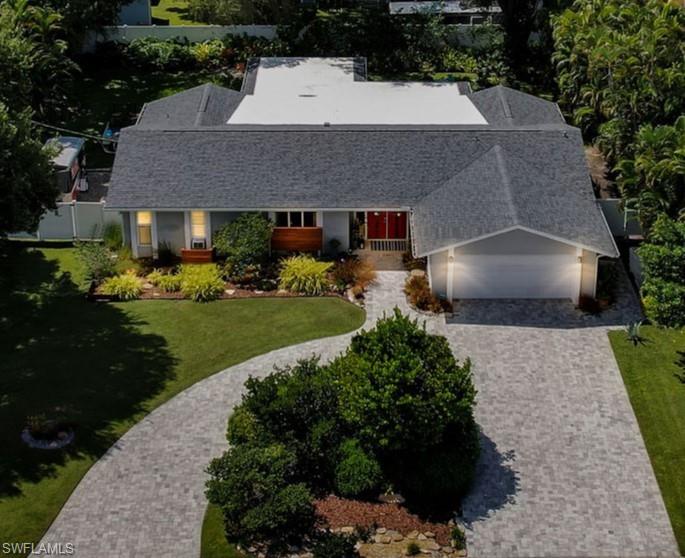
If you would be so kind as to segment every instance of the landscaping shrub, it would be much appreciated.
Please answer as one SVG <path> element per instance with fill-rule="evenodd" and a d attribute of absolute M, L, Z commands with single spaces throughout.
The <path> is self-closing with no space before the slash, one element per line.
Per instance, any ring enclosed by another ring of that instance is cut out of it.
<path fill-rule="evenodd" d="M 657 278 L 652 279 L 650 278 L 643 283 L 641 290 L 645 311 L 648 318 L 658 324 L 673 327 L 680 327 L 685 325 L 685 285 L 681 283 L 667 281 Z"/>
<path fill-rule="evenodd" d="M 207 302 L 219 298 L 224 291 L 225 285 L 218 267 L 214 264 L 189 264 L 180 266 L 179 272 L 180 280 L 180 289 L 184 296 L 196 302 Z"/>
<path fill-rule="evenodd" d="M 410 276 L 405 285 L 404 292 L 408 296 L 410 303 L 418 309 L 423 311 L 434 312 L 438 313 L 444 311 L 451 311 L 450 304 L 446 301 L 442 301 L 434 295 L 430 288 L 428 280 L 425 276 L 414 276 Z"/>
<path fill-rule="evenodd" d="M 318 489 L 327 489 L 331 486 L 335 455 L 342 439 L 341 422 L 337 405 L 337 393 L 335 384 L 330 379 L 325 368 L 320 366 L 316 358 L 299 361 L 296 366 L 279 369 L 263 379 L 249 378 L 245 384 L 246 392 L 229 425 L 229 442 L 234 443 L 251 438 L 284 443 L 296 453 L 302 479 Z M 247 415 L 254 424 L 246 431 L 248 422 Z"/>
<path fill-rule="evenodd" d="M 354 535 L 339 534 L 333 533 L 329 531 L 325 531 L 317 535 L 314 544 L 312 548 L 313 558 L 358 558 L 359 554 L 355 548 L 356 541 Z"/>
<path fill-rule="evenodd" d="M 451 540 L 456 550 L 462 550 L 466 549 L 466 537 L 464 532 L 459 526 L 455 526 L 452 530 L 451 535 Z"/>
<path fill-rule="evenodd" d="M 159 279 L 157 285 L 163 292 L 170 293 L 177 292 L 181 290 L 181 285 L 182 279 L 180 275 L 164 274 Z"/>
<path fill-rule="evenodd" d="M 103 233 L 102 233 L 104 245 L 111 251 L 115 251 L 121 248 L 123 244 L 123 231 L 120 223 L 110 221 L 105 224 L 103 228 Z"/>
<path fill-rule="evenodd" d="M 332 273 L 333 280 L 337 287 L 341 290 L 348 287 L 356 288 L 362 291 L 366 290 L 370 284 L 375 281 L 377 274 L 372 264 L 366 260 L 361 260 L 357 258 L 347 258 L 338 261 L 333 268 Z"/>
<path fill-rule="evenodd" d="M 168 267 L 172 265 L 176 259 L 176 256 L 172 247 L 171 244 L 165 241 L 161 241 L 158 246 L 157 255 L 157 264 L 163 267 Z"/>
<path fill-rule="evenodd" d="M 234 446 L 247 443 L 253 443 L 257 441 L 259 437 L 263 436 L 260 431 L 254 416 L 244 405 L 238 405 L 229 418 L 227 429 L 227 439 L 229 443 Z"/>
<path fill-rule="evenodd" d="M 671 219 L 665 215 L 660 215 L 653 224 L 647 240 L 638 250 L 644 281 L 641 290 L 646 313 L 651 320 L 661 325 L 677 327 L 685 324 L 685 222 L 679 222 Z"/>
<path fill-rule="evenodd" d="M 165 275 L 163 271 L 158 269 L 155 269 L 147 275 L 146 278 L 147 281 L 154 286 L 156 286 L 159 284 L 159 280 Z"/>
<path fill-rule="evenodd" d="M 297 461 L 295 455 L 280 444 L 258 447 L 246 443 L 229 449 L 219 458 L 213 459 L 208 468 L 211 477 L 207 484 L 206 494 L 209 501 L 220 507 L 223 513 L 225 530 L 228 538 L 248 545 L 259 542 L 267 543 L 274 547 L 281 547 L 291 541 L 296 541 L 314 529 L 315 513 L 310 492 L 304 483 L 294 482 Z"/>
<path fill-rule="evenodd" d="M 194 61 L 187 43 L 176 40 L 162 40 L 151 37 L 143 37 L 132 40 L 125 48 L 125 56 L 130 60 L 138 65 L 143 67 L 161 70 L 178 70 L 191 67 Z"/>
<path fill-rule="evenodd" d="M 134 271 L 135 273 L 140 275 L 143 271 L 143 267 L 137 259 L 134 259 L 130 248 L 125 246 L 117 251 L 115 263 L 115 274 L 121 274 L 130 271 Z"/>
<path fill-rule="evenodd" d="M 342 445 L 340 450 L 341 458 L 335 470 L 335 486 L 338 493 L 346 497 L 356 497 L 371 494 L 374 489 L 378 488 L 382 475 L 380 466 L 376 459 L 361 448 L 356 440 L 348 439 Z"/>
<path fill-rule="evenodd" d="M 77 256 L 84 265 L 86 278 L 91 281 L 99 282 L 106 278 L 115 274 L 115 263 L 110 252 L 103 244 L 96 242 L 79 242 L 75 244 L 77 251 Z"/>
<path fill-rule="evenodd" d="M 365 447 L 387 451 L 418 450 L 439 444 L 445 440 L 445 434 L 450 428 L 470 435 L 474 426 L 472 411 L 475 397 L 469 360 L 460 365 L 455 360 L 447 340 L 443 337 L 428 334 L 417 322 L 401 314 L 398 308 L 393 315 L 379 320 L 375 328 L 355 335 L 346 353 L 331 363 L 332 374 L 339 385 L 339 398 L 340 412 Z"/>
<path fill-rule="evenodd" d="M 115 296 L 120 300 L 126 301 L 139 298 L 142 291 L 142 284 L 140 278 L 136 276 L 132 271 L 127 273 L 105 279 L 101 287 L 102 294 Z"/>
<path fill-rule="evenodd" d="M 447 430 L 442 444 L 417 452 L 407 451 L 390 453 L 385 458 L 385 469 L 392 482 L 416 509 L 425 513 L 441 514 L 453 511 L 460 500 L 467 492 L 474 476 L 476 463 L 479 453 L 479 443 L 476 424 L 472 422 L 460 433 Z"/>
<path fill-rule="evenodd" d="M 427 264 L 427 258 L 415 258 L 411 251 L 407 251 L 402 254 L 402 260 L 405 268 L 409 271 L 411 271 L 415 269 L 426 270 Z"/>
<path fill-rule="evenodd" d="M 329 289 L 330 285 L 327 274 L 332 265 L 330 262 L 321 262 L 309 256 L 301 255 L 286 258 L 283 262 L 279 278 L 279 288 L 291 291 L 311 295 L 321 294 L 325 292 Z"/>
<path fill-rule="evenodd" d="M 272 223 L 260 213 L 243 213 L 233 221 L 222 226 L 214 235 L 213 244 L 218 255 L 226 258 L 227 264 L 230 268 L 229 273 L 233 275 L 243 275 L 249 266 L 258 266 L 265 263 L 268 258 L 270 250 L 270 244 L 273 227 Z"/>

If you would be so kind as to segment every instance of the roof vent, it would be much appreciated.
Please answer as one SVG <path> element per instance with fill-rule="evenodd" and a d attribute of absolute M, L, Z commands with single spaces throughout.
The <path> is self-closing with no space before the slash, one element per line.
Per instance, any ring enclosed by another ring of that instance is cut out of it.
<path fill-rule="evenodd" d="M 324 127 L 330 127 L 331 125 L 331 123 L 329 122 L 324 122 Z"/>

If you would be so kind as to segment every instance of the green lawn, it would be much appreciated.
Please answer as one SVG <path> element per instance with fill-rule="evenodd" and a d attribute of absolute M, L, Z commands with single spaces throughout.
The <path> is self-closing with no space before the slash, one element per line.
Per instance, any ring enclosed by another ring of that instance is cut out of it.
<path fill-rule="evenodd" d="M 188 301 L 140 301 L 117 304 L 86 303 L 83 294 L 83 272 L 72 248 L 35 248 L 13 244 L 0 249 L 0 446 L 0 541 L 38 541 L 87 469 L 127 430 L 145 414 L 195 382 L 233 364 L 274 349 L 310 339 L 343 333 L 361 326 L 364 318 L 363 310 L 334 298 L 238 300 L 199 304 Z M 64 452 L 43 452 L 26 448 L 18 438 L 28 415 L 64 416 L 75 423 L 76 443 Z"/>
<path fill-rule="evenodd" d="M 228 543 L 224 535 L 222 514 L 220 508 L 214 505 L 209 504 L 204 518 L 201 541 L 201 558 L 243 558 L 244 555 L 237 550 Z"/>
<path fill-rule="evenodd" d="M 610 339 L 659 484 L 681 552 L 685 553 L 685 330 L 661 329 L 651 326 L 642 326 L 642 332 L 646 343 L 635 347 L 627 341 L 625 331 L 609 332 Z"/>
<path fill-rule="evenodd" d="M 187 0 L 159 0 L 158 4 L 152 6 L 152 11 L 153 23 L 160 25 L 201 25 L 202 23 L 194 21 L 189 15 L 187 8 Z"/>

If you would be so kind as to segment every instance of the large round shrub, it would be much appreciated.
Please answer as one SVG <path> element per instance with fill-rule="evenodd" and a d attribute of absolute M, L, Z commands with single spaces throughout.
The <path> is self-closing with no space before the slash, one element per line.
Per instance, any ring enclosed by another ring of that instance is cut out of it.
<path fill-rule="evenodd" d="M 316 358 L 299 361 L 295 366 L 279 369 L 263 379 L 250 378 L 246 383 L 246 392 L 229 425 L 229 442 L 234 443 L 251 438 L 267 442 L 283 443 L 294 452 L 298 459 L 299 477 L 316 490 L 323 491 L 331 487 L 336 454 L 343 437 L 341 431 L 342 422 L 337 405 L 338 398 L 335 383 L 330 380 L 327 369 L 321 366 Z"/>
<path fill-rule="evenodd" d="M 383 452 L 406 450 L 416 451 L 443 443 L 448 429 L 455 428 L 460 431 L 475 428 L 472 413 L 475 397 L 469 360 L 460 365 L 455 360 L 447 340 L 443 337 L 428 334 L 417 322 L 403 315 L 396 309 L 393 316 L 381 319 L 373 330 L 360 333 L 354 337 L 347 352 L 331 364 L 332 374 L 339 386 L 339 411 L 365 447 Z"/>
<path fill-rule="evenodd" d="M 316 519 L 310 491 L 305 484 L 294 482 L 297 461 L 294 453 L 279 444 L 264 446 L 243 444 L 230 449 L 210 463 L 208 470 L 211 477 L 207 484 L 206 494 L 209 501 L 220 507 L 223 513 L 225 532 L 229 539 L 248 544 L 265 543 L 273 547 L 279 547 L 312 531 Z"/>
<path fill-rule="evenodd" d="M 231 268 L 231 273 L 237 275 L 242 274 L 246 267 L 262 264 L 268 257 L 273 226 L 271 222 L 260 213 L 243 213 L 233 221 L 222 226 L 213 236 L 213 244 L 218 255 L 225 257 L 227 263 Z"/>

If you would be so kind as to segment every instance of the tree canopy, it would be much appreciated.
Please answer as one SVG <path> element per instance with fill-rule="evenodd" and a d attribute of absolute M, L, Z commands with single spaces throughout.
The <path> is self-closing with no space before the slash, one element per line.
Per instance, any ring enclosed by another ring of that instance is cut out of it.
<path fill-rule="evenodd" d="M 27 110 L 11 115 L 4 103 L 0 102 L 0 170 L 2 177 L 0 184 L 0 236 L 9 232 L 34 230 L 46 208 L 54 208 L 57 193 L 55 184 L 52 178 L 52 171 L 48 152 L 35 134 L 30 121 L 30 112 Z"/>
<path fill-rule="evenodd" d="M 685 9 L 661 0 L 646 0 L 642 2 L 626 2 L 622 0 L 576 0 L 572 7 L 553 19 L 556 64 L 561 103 L 591 140 L 596 137 L 599 146 L 612 164 L 632 154 L 635 135 L 642 124 L 672 124 L 685 110 Z"/>

